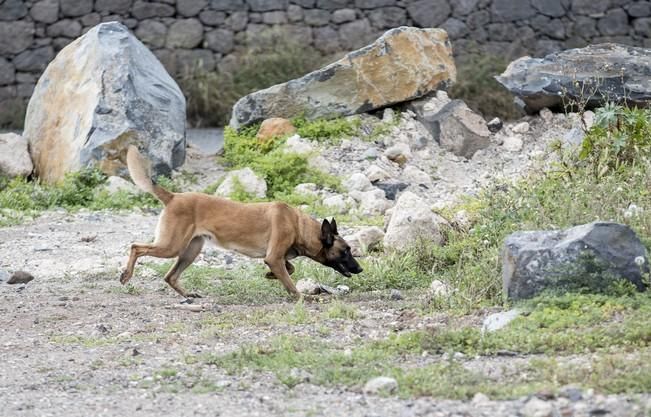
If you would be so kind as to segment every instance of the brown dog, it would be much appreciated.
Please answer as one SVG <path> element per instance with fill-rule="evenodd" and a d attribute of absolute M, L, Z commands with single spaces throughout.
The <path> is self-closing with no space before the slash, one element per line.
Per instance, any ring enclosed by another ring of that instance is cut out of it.
<path fill-rule="evenodd" d="M 299 293 L 290 277 L 294 270 L 289 260 L 298 256 L 306 256 L 347 276 L 360 273 L 362 269 L 352 255 L 348 243 L 338 235 L 336 222 L 324 220 L 322 224 L 300 211 L 280 202 L 245 204 L 200 193 L 173 193 L 152 182 L 145 162 L 135 146 L 130 146 L 127 153 L 127 165 L 132 179 L 139 188 L 156 196 L 165 206 L 160 215 L 156 229 L 155 238 L 153 244 L 133 243 L 125 271 L 121 275 L 120 282 L 125 285 L 132 277 L 136 260 L 143 255 L 164 258 L 179 257 L 165 276 L 165 281 L 183 297 L 199 297 L 199 295 L 187 292 L 180 286 L 178 281 L 181 274 L 198 256 L 206 239 L 225 249 L 229 249 L 254 258 L 264 258 L 265 263 L 271 270 L 267 277 L 280 279 L 289 293 L 295 295 Z"/>

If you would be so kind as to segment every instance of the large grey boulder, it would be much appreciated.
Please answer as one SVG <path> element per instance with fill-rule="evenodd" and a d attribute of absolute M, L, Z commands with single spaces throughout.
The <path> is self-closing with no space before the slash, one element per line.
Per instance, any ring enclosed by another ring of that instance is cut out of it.
<path fill-rule="evenodd" d="M 125 175 L 124 158 L 129 144 L 136 144 L 151 161 L 154 175 L 169 175 L 172 169 L 183 164 L 185 157 L 185 99 L 178 86 L 151 52 L 120 23 L 110 22 L 98 25 L 63 49 L 49 65 L 38 81 L 28 106 L 25 123 L 24 137 L 28 140 L 36 174 L 46 182 L 55 182 L 71 171 L 95 164 L 108 175 Z"/>
<path fill-rule="evenodd" d="M 0 134 L 0 176 L 14 177 L 19 176 L 25 177 L 30 175 L 33 169 L 33 165 L 28 150 L 27 142 L 22 136 L 13 133 Z"/>
<path fill-rule="evenodd" d="M 642 291 L 645 287 L 642 275 L 649 271 L 645 248 L 633 231 L 626 225 L 609 222 L 594 222 L 561 231 L 534 231 L 518 232 L 510 235 L 506 238 L 502 253 L 503 287 L 505 295 L 514 300 L 529 298 L 545 290 L 560 292 L 577 289 L 586 289 L 596 291 L 607 290 L 614 281 L 625 278 Z"/>
<path fill-rule="evenodd" d="M 509 64 L 505 72 L 495 78 L 506 88 L 517 97 L 516 102 L 529 113 L 535 113 L 545 107 L 558 108 L 573 101 L 586 103 L 588 108 L 600 106 L 606 102 L 626 102 L 630 105 L 648 106 L 651 99 L 651 50 L 610 43 L 606 43 L 554 53 L 542 58 L 523 57 Z"/>
<path fill-rule="evenodd" d="M 422 29 L 411 27 L 400 27 L 388 31 L 372 44 L 350 53 L 340 60 L 300 78 L 253 93 L 240 99 L 234 106 L 230 126 L 237 128 L 255 123 L 271 117 L 291 118 L 301 114 L 310 119 L 335 117 L 361 113 L 418 97 L 446 86 L 456 80 L 456 70 L 447 33 L 440 29 Z"/>
<path fill-rule="evenodd" d="M 444 242 L 443 230 L 448 224 L 446 220 L 437 214 L 433 212 L 423 199 L 411 192 L 406 191 L 401 194 L 393 210 L 384 239 L 384 247 L 388 249 L 401 251 L 406 250 L 416 245 L 426 242 L 430 242 L 436 245 L 440 245 Z"/>

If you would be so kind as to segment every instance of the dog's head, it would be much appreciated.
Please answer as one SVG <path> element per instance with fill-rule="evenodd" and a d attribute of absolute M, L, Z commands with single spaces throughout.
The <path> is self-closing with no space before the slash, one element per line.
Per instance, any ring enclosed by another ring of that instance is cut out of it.
<path fill-rule="evenodd" d="M 321 226 L 321 232 L 320 239 L 323 246 L 319 262 L 334 269 L 343 275 L 349 277 L 353 274 L 360 274 L 363 270 L 352 255 L 350 247 L 346 241 L 338 235 L 337 226 L 334 217 L 331 223 L 326 220 L 324 220 Z"/>

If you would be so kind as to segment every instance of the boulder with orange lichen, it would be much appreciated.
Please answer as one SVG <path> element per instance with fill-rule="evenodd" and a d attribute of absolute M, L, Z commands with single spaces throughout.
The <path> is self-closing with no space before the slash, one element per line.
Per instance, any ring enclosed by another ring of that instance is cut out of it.
<path fill-rule="evenodd" d="M 456 80 L 456 70 L 447 33 L 441 29 L 424 29 L 412 27 L 400 27 L 388 31 L 372 44 L 348 54 L 343 58 L 323 68 L 296 79 L 248 95 L 240 99 L 234 106 L 230 126 L 236 128 L 251 125 L 272 117 L 290 118 L 300 116 L 310 119 L 336 117 L 362 113 L 413 99 L 446 87 Z"/>
<path fill-rule="evenodd" d="M 24 136 L 28 141 L 36 175 L 46 182 L 57 182 L 67 173 L 87 166 L 96 165 L 108 175 L 126 175 L 124 158 L 128 144 L 136 144 L 151 161 L 153 175 L 166 175 L 185 161 L 185 99 L 180 89 L 153 54 L 120 23 L 110 22 L 98 25 L 64 48 L 49 65 L 39 80 L 29 103 L 25 123 Z"/>

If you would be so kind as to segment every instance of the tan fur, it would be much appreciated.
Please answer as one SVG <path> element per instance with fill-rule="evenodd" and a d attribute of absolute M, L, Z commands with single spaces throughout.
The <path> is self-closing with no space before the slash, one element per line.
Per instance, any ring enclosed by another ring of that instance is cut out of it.
<path fill-rule="evenodd" d="M 132 245 L 128 263 L 120 279 L 122 284 L 126 284 L 132 276 L 136 260 L 141 256 L 152 256 L 166 258 L 179 257 L 165 277 L 166 282 L 181 295 L 186 297 L 199 296 L 187 293 L 178 283 L 181 274 L 197 257 L 207 238 L 223 248 L 233 250 L 251 257 L 263 258 L 271 271 L 267 276 L 278 278 L 290 294 L 298 293 L 290 276 L 294 268 L 288 261 L 297 256 L 305 256 L 324 264 L 331 261 L 334 251 L 346 251 L 347 243 L 337 236 L 337 242 L 328 249 L 323 247 L 321 226 L 318 222 L 300 211 L 280 202 L 246 204 L 200 193 L 172 193 L 152 183 L 142 157 L 134 146 L 128 149 L 127 163 L 132 180 L 143 190 L 155 195 L 166 205 L 159 218 L 156 240 L 152 244 L 136 243 Z"/>

